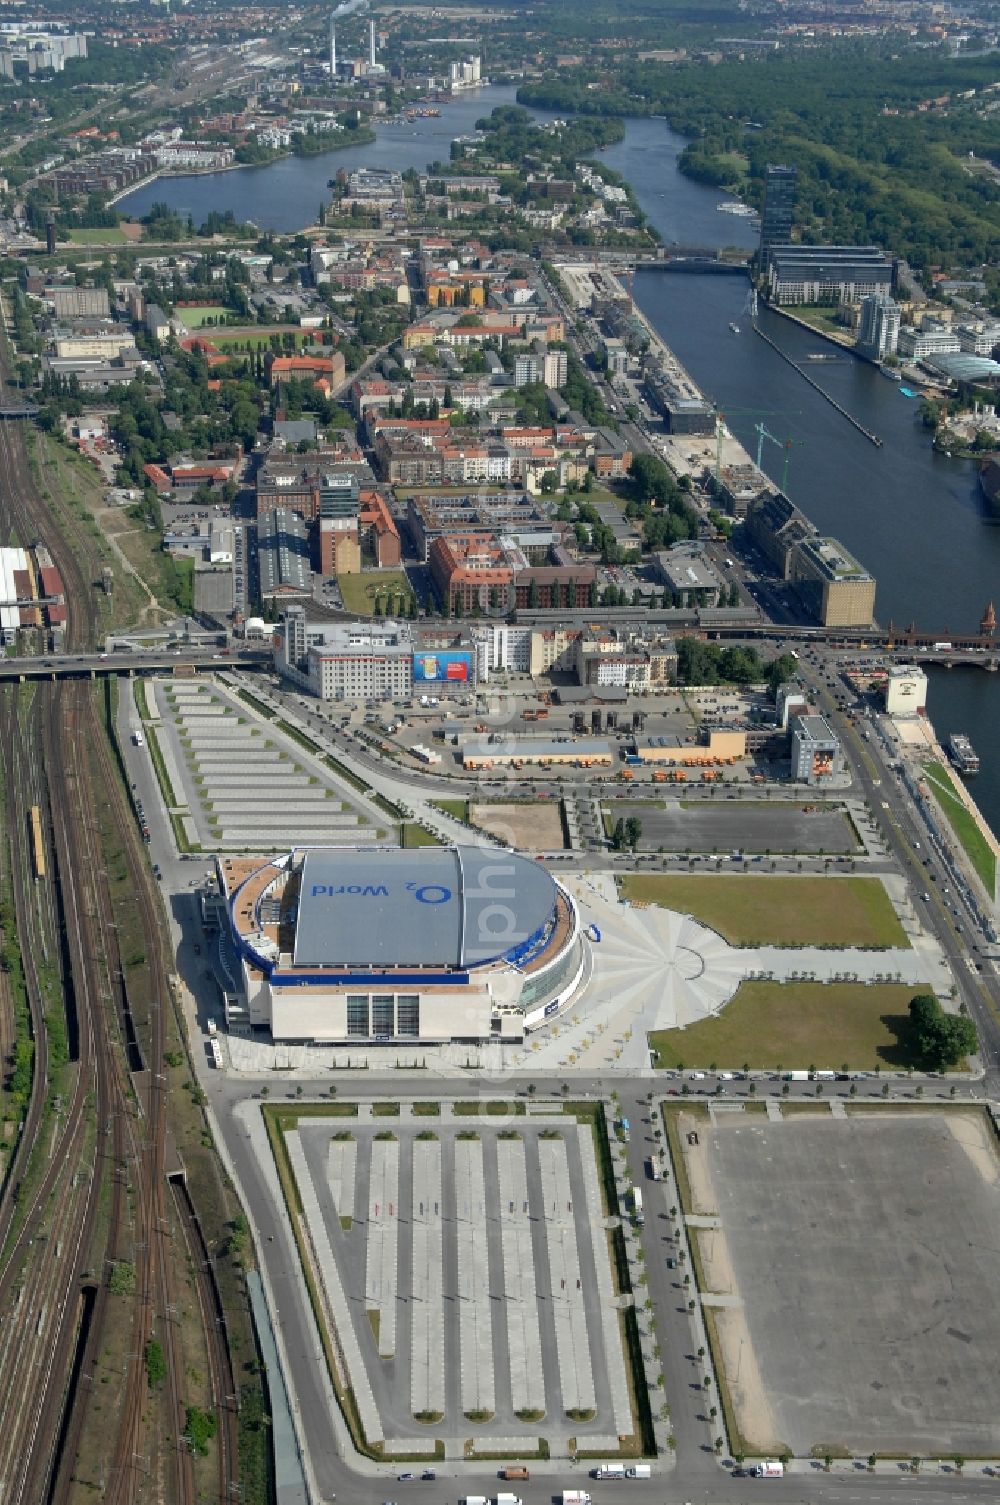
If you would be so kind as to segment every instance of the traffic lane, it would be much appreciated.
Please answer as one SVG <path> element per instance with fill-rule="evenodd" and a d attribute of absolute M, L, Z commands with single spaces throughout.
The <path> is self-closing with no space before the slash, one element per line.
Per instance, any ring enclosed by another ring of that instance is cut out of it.
<path fill-rule="evenodd" d="M 715 1398 L 707 1398 L 701 1384 L 703 1373 L 696 1352 L 698 1345 L 687 1303 L 695 1294 L 682 1283 L 690 1268 L 685 1260 L 668 1269 L 667 1258 L 676 1259 L 685 1242 L 679 1219 L 670 1217 L 670 1206 L 678 1206 L 674 1177 L 655 1182 L 647 1175 L 647 1160 L 660 1149 L 655 1140 L 648 1095 L 635 1093 L 624 1099 L 622 1111 L 630 1120 L 632 1130 L 626 1154 L 634 1185 L 642 1189 L 646 1216 L 639 1236 L 644 1254 L 643 1272 L 646 1277 L 646 1292 L 653 1303 L 664 1383 L 662 1398 L 670 1407 L 670 1428 L 676 1440 L 677 1454 L 695 1474 L 717 1477 L 721 1468 L 712 1448 L 712 1433 L 707 1411 Z M 650 1399 L 654 1410 L 661 1400 L 654 1391 Z M 642 1305 L 642 1286 L 636 1290 L 637 1304 Z M 652 1093 L 654 1105 L 661 1094 Z"/>

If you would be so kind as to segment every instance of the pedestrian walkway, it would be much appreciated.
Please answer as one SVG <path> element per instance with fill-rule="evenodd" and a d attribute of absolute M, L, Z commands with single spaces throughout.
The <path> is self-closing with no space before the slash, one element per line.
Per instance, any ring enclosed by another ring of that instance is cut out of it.
<path fill-rule="evenodd" d="M 459 1315 L 461 1405 L 464 1413 L 493 1413 L 496 1407 L 488 1248 L 484 1233 L 487 1218 L 482 1141 L 478 1140 L 455 1140 L 455 1186 L 457 1265 L 457 1291 Z"/>
<path fill-rule="evenodd" d="M 585 1309 L 583 1303 L 576 1221 L 568 1194 L 570 1179 L 566 1142 L 560 1137 L 556 1139 L 539 1139 L 537 1143 L 544 1211 L 550 1287 L 563 1406 L 566 1411 L 586 1411 L 597 1408 Z"/>
<path fill-rule="evenodd" d="M 516 1411 L 545 1411 L 545 1393 L 531 1224 L 528 1208 L 525 1148 L 523 1141 L 498 1139 L 496 1143 L 499 1179 L 501 1232 L 504 1269 L 504 1310 L 506 1319 L 510 1368 L 512 1408 Z"/>
<path fill-rule="evenodd" d="M 591 1229 L 606 1373 L 610 1391 L 615 1433 L 627 1436 L 634 1424 L 616 1300 L 613 1285 L 606 1233 L 608 1223 L 604 1212 L 592 1133 L 589 1125 L 577 1124 L 576 1129 L 580 1157 L 582 1166 L 588 1225 Z"/>
<path fill-rule="evenodd" d="M 380 1358 L 392 1358 L 396 1350 L 397 1260 L 399 1173 L 399 1141 L 374 1139 L 371 1150 L 369 1200 L 367 1219 L 367 1253 L 365 1303 L 370 1316 L 374 1313 L 373 1328 L 377 1328 L 376 1339 Z"/>
<path fill-rule="evenodd" d="M 442 1193 L 441 1142 L 415 1139 L 412 1144 L 412 1188 L 411 1217 L 412 1239 L 410 1307 L 411 1331 L 410 1378 L 410 1405 L 413 1416 L 431 1412 L 445 1413 L 444 1329 L 441 1197 Z"/>
<path fill-rule="evenodd" d="M 362 1429 L 369 1442 L 381 1441 L 383 1437 L 382 1423 L 363 1361 L 336 1259 L 332 1249 L 298 1131 L 286 1128 L 284 1138 L 290 1165 L 294 1176 L 303 1213 L 303 1230 L 325 1299 L 325 1317 L 327 1329 L 338 1354 L 342 1380 L 350 1379 Z"/>
<path fill-rule="evenodd" d="M 335 1208 L 339 1216 L 353 1219 L 355 1215 L 355 1198 L 357 1155 L 357 1142 L 352 1138 L 347 1140 L 331 1139 L 328 1150 L 328 1177 Z"/>

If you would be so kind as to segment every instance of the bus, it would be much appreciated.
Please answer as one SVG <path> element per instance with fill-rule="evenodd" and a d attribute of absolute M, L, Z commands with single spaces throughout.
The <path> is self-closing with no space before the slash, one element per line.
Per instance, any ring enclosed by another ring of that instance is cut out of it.
<path fill-rule="evenodd" d="M 41 828 L 40 813 L 38 805 L 32 805 L 30 815 L 35 875 L 37 881 L 45 878 L 46 874 L 45 852 Z"/>

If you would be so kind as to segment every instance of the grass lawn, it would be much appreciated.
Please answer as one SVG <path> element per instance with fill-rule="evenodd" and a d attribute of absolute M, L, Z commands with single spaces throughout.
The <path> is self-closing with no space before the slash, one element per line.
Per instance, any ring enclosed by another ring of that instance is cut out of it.
<path fill-rule="evenodd" d="M 850 342 L 850 335 L 848 330 L 836 321 L 834 309 L 823 306 L 796 306 L 790 310 L 798 319 L 816 329 L 833 336 L 846 344 Z"/>
<path fill-rule="evenodd" d="M 359 574 L 340 574 L 337 578 L 342 595 L 345 610 L 362 615 L 372 615 L 376 598 L 381 596 L 383 602 L 401 592 L 407 603 L 411 596 L 411 588 L 403 571 L 373 571 Z"/>
<path fill-rule="evenodd" d="M 718 153 L 715 159 L 717 165 L 731 174 L 730 181 L 735 184 L 745 179 L 748 175 L 749 163 L 746 155 L 736 151 Z"/>
<path fill-rule="evenodd" d="M 198 305 L 190 307 L 183 307 L 176 310 L 177 314 L 188 329 L 200 329 L 209 319 L 225 319 L 229 310 L 219 305 Z"/>
<path fill-rule="evenodd" d="M 421 847 L 441 845 L 434 835 L 414 823 L 403 823 L 400 828 L 401 844 L 402 849 L 412 849 Z"/>
<path fill-rule="evenodd" d="M 118 226 L 102 228 L 76 227 L 68 230 L 68 238 L 73 244 L 84 245 L 99 245 L 124 244 L 128 238 Z M 60 230 L 60 240 L 63 234 Z"/>
<path fill-rule="evenodd" d="M 755 982 L 744 982 L 721 1014 L 684 1029 L 656 1032 L 649 1037 L 658 1068 L 685 1067 L 739 1069 L 746 1063 L 753 1069 L 847 1069 L 904 1068 L 920 1060 L 907 1049 L 908 1006 L 913 995 L 928 990 L 924 985 L 787 983 Z"/>
<path fill-rule="evenodd" d="M 991 898 L 995 895 L 996 875 L 996 860 L 992 850 L 958 793 L 949 771 L 941 763 L 933 762 L 925 766 L 925 775 L 955 834 L 968 856 Z"/>
<path fill-rule="evenodd" d="M 628 875 L 621 880 L 621 893 L 627 899 L 652 903 L 693 915 L 735 945 L 758 945 L 908 947 L 908 941 L 880 880 L 865 877 L 771 876 L 746 875 L 690 877 L 667 875 Z"/>
<path fill-rule="evenodd" d="M 443 812 L 449 814 L 462 821 L 469 821 L 469 801 L 455 798 L 445 798 L 430 800 L 431 804 Z"/>

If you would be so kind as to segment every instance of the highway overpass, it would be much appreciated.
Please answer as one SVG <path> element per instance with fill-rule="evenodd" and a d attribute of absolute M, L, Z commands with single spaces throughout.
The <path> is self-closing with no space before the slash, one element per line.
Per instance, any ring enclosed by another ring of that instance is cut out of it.
<path fill-rule="evenodd" d="M 0 682 L 47 679 L 87 678 L 158 673 L 191 673 L 220 671 L 227 668 L 268 669 L 272 667 L 274 657 L 269 647 L 227 652 L 216 649 L 151 652 L 119 652 L 104 654 L 89 653 L 0 659 Z"/>

